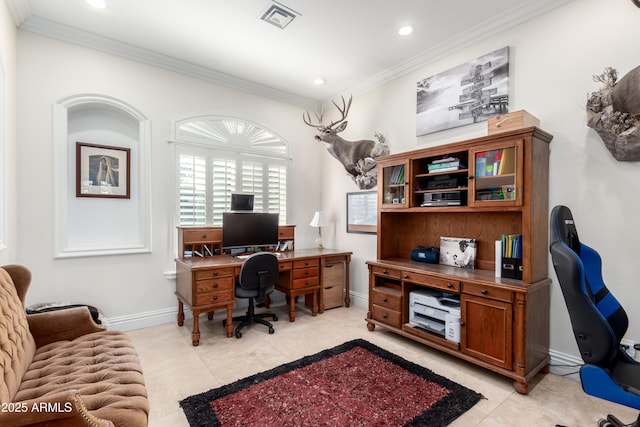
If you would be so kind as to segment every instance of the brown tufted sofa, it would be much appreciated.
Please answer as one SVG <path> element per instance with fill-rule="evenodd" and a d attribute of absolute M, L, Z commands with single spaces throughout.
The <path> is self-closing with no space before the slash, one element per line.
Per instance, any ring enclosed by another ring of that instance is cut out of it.
<path fill-rule="evenodd" d="M 107 427 L 130 427 L 147 426 L 149 409 L 142 371 L 132 343 L 124 332 L 109 331 L 94 323 L 88 309 L 84 307 L 26 315 L 24 300 L 31 278 L 30 270 L 18 265 L 0 267 L 0 427 L 22 426 Z"/>

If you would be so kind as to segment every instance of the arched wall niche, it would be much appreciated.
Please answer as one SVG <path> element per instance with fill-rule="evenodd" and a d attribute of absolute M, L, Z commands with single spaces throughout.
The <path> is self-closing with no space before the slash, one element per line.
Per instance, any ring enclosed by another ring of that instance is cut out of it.
<path fill-rule="evenodd" d="M 54 250 L 56 258 L 66 258 L 151 252 L 150 121 L 138 110 L 117 98 L 96 94 L 81 94 L 63 98 L 54 104 L 54 200 L 55 222 Z M 76 197 L 77 168 L 76 147 L 77 142 L 125 149 L 129 149 L 130 175 L 130 198 Z"/>

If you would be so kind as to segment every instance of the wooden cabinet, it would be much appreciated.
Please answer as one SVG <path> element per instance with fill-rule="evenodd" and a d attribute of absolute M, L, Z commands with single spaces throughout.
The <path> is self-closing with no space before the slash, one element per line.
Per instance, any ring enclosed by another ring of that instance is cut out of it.
<path fill-rule="evenodd" d="M 548 277 L 548 163 L 551 134 L 532 127 L 470 140 L 386 156 L 378 160 L 378 173 L 384 184 L 379 190 L 379 208 L 377 260 L 367 262 L 369 269 L 369 311 L 367 315 L 368 328 L 372 331 L 379 326 L 511 378 L 518 393 L 527 393 L 529 380 L 538 372 L 547 368 L 548 361 L 550 281 Z M 422 290 L 444 292 L 459 303 L 459 343 L 410 323 L 410 292 Z M 411 260 L 411 250 L 418 246 L 439 246 L 441 237 L 460 237 L 477 239 L 475 269 L 469 270 L 445 265 L 420 263 Z M 501 239 L 502 234 L 521 234 L 523 243 L 522 260 L 522 280 L 495 278 L 495 241 Z M 406 169 L 405 203 L 387 203 L 383 193 L 391 188 L 384 177 L 401 165 Z M 453 163 L 455 167 L 440 167 L 441 162 Z"/>

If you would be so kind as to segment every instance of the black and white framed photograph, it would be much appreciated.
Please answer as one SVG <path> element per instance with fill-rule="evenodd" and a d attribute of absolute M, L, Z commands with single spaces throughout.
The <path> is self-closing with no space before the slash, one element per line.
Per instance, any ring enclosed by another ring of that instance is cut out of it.
<path fill-rule="evenodd" d="M 508 113 L 509 95 L 509 48 L 505 47 L 433 76 L 424 79 L 417 82 L 417 104 L 416 135 L 420 136 L 464 125 L 485 121 L 490 117 Z"/>
<path fill-rule="evenodd" d="M 377 191 L 365 191 L 363 192 L 353 192 L 347 193 L 347 232 L 352 233 L 377 233 Z"/>
<path fill-rule="evenodd" d="M 476 239 L 470 238 L 442 237 L 440 239 L 440 264 L 448 265 L 468 269 L 474 269 L 476 256 L 477 244 Z"/>
<path fill-rule="evenodd" d="M 130 148 L 118 147 L 76 142 L 76 197 L 117 198 L 130 198 Z"/>

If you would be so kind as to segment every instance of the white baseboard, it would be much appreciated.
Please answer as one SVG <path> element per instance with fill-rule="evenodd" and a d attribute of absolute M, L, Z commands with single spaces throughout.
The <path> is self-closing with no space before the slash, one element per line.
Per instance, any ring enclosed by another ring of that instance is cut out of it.
<path fill-rule="evenodd" d="M 177 321 L 177 307 L 168 308 L 129 315 L 108 318 L 104 319 L 106 324 L 111 329 L 126 331 L 130 331 L 163 324 L 172 323 Z M 580 367 L 584 362 L 578 357 L 549 349 L 550 361 L 550 372 L 555 374 L 564 376 L 579 381 L 578 371 Z M 359 293 L 351 292 L 351 305 L 363 308 L 368 308 L 368 295 L 364 295 Z M 284 302 L 284 295 L 281 296 L 276 294 L 273 299 L 273 303 Z M 185 319 L 189 319 L 193 316 L 189 310 L 185 310 Z"/>

